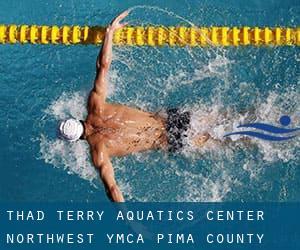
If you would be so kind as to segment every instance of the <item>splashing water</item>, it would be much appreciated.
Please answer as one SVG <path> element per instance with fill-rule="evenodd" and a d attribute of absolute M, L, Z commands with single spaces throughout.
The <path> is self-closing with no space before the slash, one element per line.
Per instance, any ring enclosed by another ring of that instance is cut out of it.
<path fill-rule="evenodd" d="M 267 78 L 266 83 L 273 81 L 271 71 L 267 68 L 273 59 L 269 55 L 269 64 L 264 66 L 265 61 L 258 65 L 255 60 L 249 68 L 250 59 L 244 64 L 245 50 L 234 52 L 222 49 L 178 48 L 150 48 L 128 47 L 126 48 L 114 48 L 114 59 L 109 81 L 109 101 L 117 102 L 151 111 L 164 110 L 168 107 L 179 107 L 192 113 L 191 126 L 183 153 L 176 155 L 169 155 L 163 152 L 144 152 L 113 160 L 117 180 L 127 200 L 136 201 L 213 201 L 236 200 L 256 200 L 277 199 L 262 195 L 269 190 L 273 180 L 266 177 L 267 166 L 279 166 L 283 162 L 288 162 L 293 170 L 300 160 L 299 150 L 300 144 L 300 136 L 288 143 L 276 144 L 251 138 L 248 142 L 242 142 L 239 136 L 233 137 L 232 142 L 226 143 L 223 137 L 225 133 L 233 130 L 241 123 L 258 121 L 277 124 L 281 114 L 289 114 L 294 122 L 293 127 L 300 127 L 300 92 L 296 87 L 298 82 L 281 83 L 279 89 L 262 87 L 251 77 L 242 76 L 250 73 L 257 78 L 260 73 Z M 90 161 L 88 145 L 84 142 L 78 142 L 71 145 L 43 133 L 40 139 L 40 148 L 41 158 L 52 165 L 58 167 L 89 181 L 94 185 L 97 175 Z M 71 116 L 82 119 L 86 116 L 86 99 L 89 89 L 85 93 L 73 92 L 63 94 L 44 111 L 47 117 L 46 125 Z M 203 148 L 196 148 L 192 142 L 195 135 L 207 132 L 213 137 Z M 165 10 L 149 8 L 169 15 L 176 20 L 182 20 L 192 25 L 189 21 Z M 289 51 L 281 51 L 282 55 L 272 67 L 281 66 L 285 62 L 282 58 L 290 56 Z M 131 8 L 133 12 L 141 9 L 146 12 L 149 7 L 139 6 Z M 258 59 L 263 51 L 256 53 Z M 248 57 L 253 56 L 251 48 Z"/>

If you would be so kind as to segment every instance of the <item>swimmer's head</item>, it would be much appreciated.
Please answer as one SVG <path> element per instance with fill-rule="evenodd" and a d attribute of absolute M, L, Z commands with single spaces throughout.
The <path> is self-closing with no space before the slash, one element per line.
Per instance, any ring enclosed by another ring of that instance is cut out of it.
<path fill-rule="evenodd" d="M 71 119 L 64 120 L 59 123 L 58 130 L 58 135 L 61 139 L 72 142 L 76 141 L 80 139 L 84 132 L 84 126 L 82 122 L 76 119 L 70 118 Z"/>

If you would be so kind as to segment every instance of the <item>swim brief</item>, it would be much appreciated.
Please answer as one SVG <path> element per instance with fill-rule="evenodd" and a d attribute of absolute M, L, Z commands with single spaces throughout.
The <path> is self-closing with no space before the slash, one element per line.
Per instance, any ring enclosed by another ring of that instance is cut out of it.
<path fill-rule="evenodd" d="M 166 126 L 167 131 L 168 135 L 169 152 L 173 153 L 178 151 L 182 149 L 184 145 L 183 142 L 184 137 L 187 137 L 186 132 L 190 127 L 190 124 L 191 116 L 190 112 L 182 112 L 177 108 L 173 108 L 166 111 L 168 116 Z"/>

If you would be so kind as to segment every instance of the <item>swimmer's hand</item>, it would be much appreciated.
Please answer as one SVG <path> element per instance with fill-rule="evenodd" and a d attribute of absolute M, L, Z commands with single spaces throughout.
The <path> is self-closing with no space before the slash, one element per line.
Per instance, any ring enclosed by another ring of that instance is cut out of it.
<path fill-rule="evenodd" d="M 128 17 L 129 11 L 127 10 L 125 11 L 115 18 L 107 28 L 107 32 L 114 32 L 118 29 L 125 27 L 127 24 L 128 26 L 128 22 L 122 23 L 120 23 L 127 15 Z"/>

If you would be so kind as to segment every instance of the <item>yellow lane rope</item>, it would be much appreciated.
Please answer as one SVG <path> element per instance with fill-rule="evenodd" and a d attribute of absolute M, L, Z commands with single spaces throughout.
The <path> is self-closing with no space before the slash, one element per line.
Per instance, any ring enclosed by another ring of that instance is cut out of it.
<path fill-rule="evenodd" d="M 115 32 L 114 39 L 114 44 L 119 45 L 154 46 L 162 46 L 166 45 L 173 46 L 189 46 L 193 47 L 198 46 L 243 46 L 247 45 L 260 46 L 300 46 L 300 27 L 212 27 L 185 27 L 181 26 L 177 27 L 152 26 L 146 27 L 137 26 L 135 27 L 127 27 Z M 99 44 L 103 42 L 105 31 L 105 27 L 93 26 L 95 27 L 83 26 L 48 26 L 26 25 L 0 25 L 0 44 L 12 44 L 19 43 L 23 44 L 27 43 L 36 44 L 62 44 L 66 45 L 85 44 Z"/>

